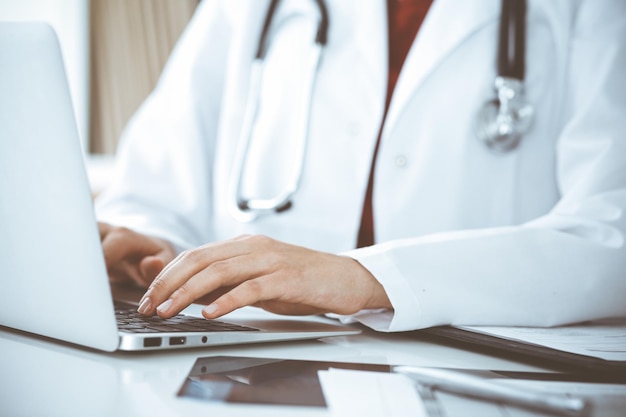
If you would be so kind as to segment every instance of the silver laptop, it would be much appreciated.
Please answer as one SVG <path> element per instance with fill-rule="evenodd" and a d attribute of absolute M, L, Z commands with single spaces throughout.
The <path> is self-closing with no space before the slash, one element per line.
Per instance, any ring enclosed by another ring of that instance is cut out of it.
<path fill-rule="evenodd" d="M 315 338 L 359 333 L 358 329 L 320 320 L 292 320 L 271 316 L 266 320 L 226 320 L 215 323 L 202 318 L 178 317 L 173 320 L 163 320 L 155 317 L 147 323 L 132 315 L 136 307 L 131 305 L 115 306 L 105 267 L 92 201 L 59 45 L 54 31 L 45 23 L 0 23 L 0 296 L 0 325 L 43 336 L 106 351 L 168 349 Z M 115 316 L 116 310 L 131 313 L 119 326 Z M 216 323 L 217 329 L 208 330 L 202 326 Z"/>

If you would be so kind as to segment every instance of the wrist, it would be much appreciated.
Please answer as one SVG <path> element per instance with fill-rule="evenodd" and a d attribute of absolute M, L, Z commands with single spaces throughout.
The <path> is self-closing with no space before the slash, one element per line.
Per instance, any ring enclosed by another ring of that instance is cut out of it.
<path fill-rule="evenodd" d="M 361 310 L 366 309 L 394 309 L 383 286 L 370 271 L 359 262 L 352 258 L 348 258 L 355 263 L 358 271 L 356 280 L 363 285 L 364 291 L 362 294 L 363 305 L 361 306 Z"/>

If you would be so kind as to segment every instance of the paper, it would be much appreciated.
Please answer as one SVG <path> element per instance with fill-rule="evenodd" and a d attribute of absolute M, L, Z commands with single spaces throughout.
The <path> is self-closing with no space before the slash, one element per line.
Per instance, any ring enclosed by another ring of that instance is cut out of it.
<path fill-rule="evenodd" d="M 328 370 L 320 370 L 318 374 L 326 401 L 331 415 L 336 416 L 342 416 L 377 417 L 381 416 L 392 417 L 401 416 L 428 417 L 424 405 L 411 380 L 403 375 L 388 373 L 348 370 L 332 368 Z"/>
<path fill-rule="evenodd" d="M 609 321 L 604 323 L 546 328 L 518 327 L 467 326 L 458 326 L 460 329 L 534 344 L 551 348 L 566 352 L 598 358 L 611 361 L 626 361 L 626 322 L 622 321 L 618 322 Z"/>

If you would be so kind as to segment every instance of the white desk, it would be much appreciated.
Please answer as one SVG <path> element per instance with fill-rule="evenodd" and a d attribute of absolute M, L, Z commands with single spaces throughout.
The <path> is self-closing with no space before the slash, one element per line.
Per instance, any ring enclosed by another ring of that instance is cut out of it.
<path fill-rule="evenodd" d="M 473 369 L 491 369 L 521 371 L 543 371 L 525 364 L 454 348 L 414 334 L 378 334 L 369 330 L 359 335 L 300 342 L 278 343 L 147 353 L 102 353 L 38 338 L 4 329 L 0 331 L 0 416 L 35 416 L 39 417 L 54 416 L 150 416 L 221 416 L 272 417 L 329 416 L 327 409 L 311 407 L 259 406 L 207 402 L 177 397 L 177 392 L 197 357 L 224 355 L 396 364 Z"/>

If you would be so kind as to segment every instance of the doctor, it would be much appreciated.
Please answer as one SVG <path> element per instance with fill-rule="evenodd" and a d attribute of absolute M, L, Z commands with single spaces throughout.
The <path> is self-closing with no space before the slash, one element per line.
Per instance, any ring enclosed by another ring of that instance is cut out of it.
<path fill-rule="evenodd" d="M 120 144 L 117 170 L 111 187 L 96 203 L 110 279 L 135 282 L 148 288 L 139 311 L 168 318 L 198 298 L 207 305 L 202 314 L 212 319 L 247 304 L 286 314 L 335 313 L 382 331 L 399 331 L 443 324 L 552 325 L 626 314 L 626 24 L 626 3 L 619 0 L 528 0 L 526 13 L 500 19 L 506 8 L 521 9 L 523 2 L 434 0 L 286 0 L 275 2 L 252 0 L 204 0 L 170 58 L 158 85 L 128 125 Z M 512 118 L 520 123 L 489 128 L 482 122 L 490 117 Z M 319 31 L 324 15 L 328 18 L 327 35 Z M 512 37 L 503 46 L 501 28 Z M 255 55 L 264 56 L 259 74 Z"/>

